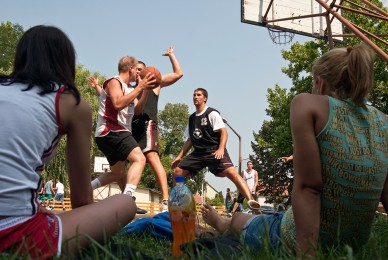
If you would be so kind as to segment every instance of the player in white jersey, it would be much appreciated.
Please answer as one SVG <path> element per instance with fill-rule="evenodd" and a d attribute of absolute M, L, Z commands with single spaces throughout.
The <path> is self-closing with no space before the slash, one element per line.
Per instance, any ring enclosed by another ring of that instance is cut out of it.
<path fill-rule="evenodd" d="M 135 89 L 129 84 L 136 81 L 137 69 L 138 60 L 133 57 L 126 56 L 120 59 L 118 66 L 119 74 L 105 81 L 102 88 L 99 99 L 98 121 L 95 134 L 95 140 L 98 147 L 105 155 L 110 165 L 111 171 L 104 173 L 93 180 L 91 184 L 93 189 L 117 181 L 123 193 L 133 196 L 140 180 L 145 166 L 146 160 L 139 146 L 132 135 L 131 126 L 134 114 L 141 114 L 149 94 L 149 90 L 156 86 L 156 81 L 154 75 L 148 73 L 138 84 Z M 131 164 L 127 172 L 125 170 L 126 163 L 128 160 Z M 142 210 L 138 209 L 138 213 L 147 213 Z M 138 101 L 137 96 L 142 93 L 141 97 Z"/>

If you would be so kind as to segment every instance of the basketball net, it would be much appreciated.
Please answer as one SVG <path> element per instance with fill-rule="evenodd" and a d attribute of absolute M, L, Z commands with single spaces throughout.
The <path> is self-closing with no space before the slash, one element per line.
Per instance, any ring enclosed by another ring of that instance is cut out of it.
<path fill-rule="evenodd" d="M 268 27 L 267 30 L 268 28 L 269 35 L 273 42 L 274 43 L 278 45 L 284 45 L 291 42 L 293 39 L 295 34 L 277 29 L 271 28 Z"/>

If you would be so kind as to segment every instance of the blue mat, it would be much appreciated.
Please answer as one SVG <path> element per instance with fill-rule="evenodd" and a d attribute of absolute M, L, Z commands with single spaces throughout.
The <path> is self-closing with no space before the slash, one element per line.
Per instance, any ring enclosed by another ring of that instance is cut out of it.
<path fill-rule="evenodd" d="M 119 232 L 121 234 L 141 234 L 146 233 L 157 238 L 160 238 L 172 240 L 172 230 L 168 212 L 164 212 L 155 215 L 154 217 L 142 218 L 135 221 L 122 228 Z"/>

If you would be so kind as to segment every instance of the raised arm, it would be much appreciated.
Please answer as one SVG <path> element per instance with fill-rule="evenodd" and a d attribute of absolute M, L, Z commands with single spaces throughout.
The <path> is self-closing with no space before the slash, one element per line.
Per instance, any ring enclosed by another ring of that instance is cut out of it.
<path fill-rule="evenodd" d="M 161 87 L 166 87 L 171 85 L 177 81 L 183 76 L 183 72 L 177 59 L 174 53 L 174 48 L 173 46 L 169 46 L 169 47 L 165 53 L 164 52 L 163 56 L 168 56 L 172 65 L 173 72 L 171 73 L 166 74 L 162 75 L 162 80 Z"/>
<path fill-rule="evenodd" d="M 315 135 L 314 124 L 316 120 L 312 112 L 315 105 L 311 100 L 311 96 L 303 95 L 296 96 L 293 100 L 291 106 L 291 128 L 294 146 L 294 185 L 292 195 L 292 204 L 296 229 L 296 240 L 298 247 L 298 254 L 301 255 L 303 254 L 314 255 L 318 240 L 320 223 L 320 210 L 321 204 L 320 200 L 322 188 L 322 173 L 319 148 Z"/>
<path fill-rule="evenodd" d="M 98 96 L 99 96 L 102 90 L 101 86 L 99 84 L 99 79 L 97 78 L 95 78 L 91 76 L 89 77 L 88 78 L 88 82 L 91 87 L 95 90 Z"/>

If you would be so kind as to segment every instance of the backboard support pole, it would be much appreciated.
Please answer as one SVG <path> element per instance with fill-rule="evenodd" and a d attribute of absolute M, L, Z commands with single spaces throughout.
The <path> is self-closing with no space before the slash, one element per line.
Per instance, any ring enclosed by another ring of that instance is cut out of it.
<path fill-rule="evenodd" d="M 386 53 L 373 42 L 367 37 L 358 29 L 350 22 L 339 14 L 323 1 L 321 0 L 316 0 L 317 2 L 334 16 L 343 24 L 348 28 L 355 34 L 363 41 L 369 45 L 376 53 L 388 62 L 388 54 Z"/>

